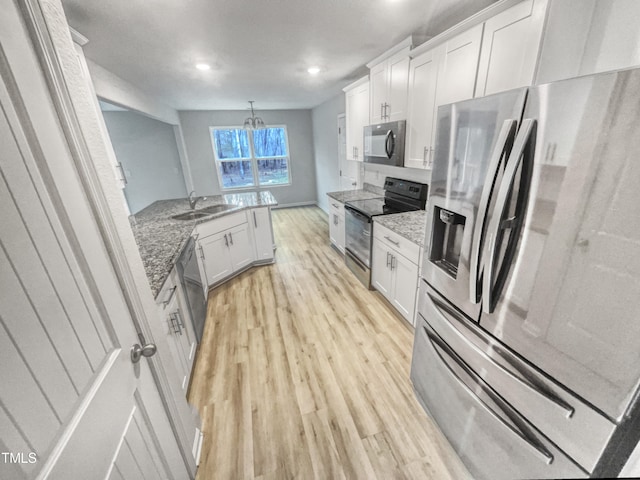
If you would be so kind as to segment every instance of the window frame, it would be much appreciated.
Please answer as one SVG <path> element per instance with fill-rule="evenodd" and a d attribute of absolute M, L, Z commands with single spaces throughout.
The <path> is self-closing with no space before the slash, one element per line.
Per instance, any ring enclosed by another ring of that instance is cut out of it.
<path fill-rule="evenodd" d="M 287 155 L 262 157 L 256 157 L 254 146 L 253 130 L 247 130 L 242 126 L 209 126 L 210 139 L 214 156 L 214 166 L 218 179 L 219 186 L 222 191 L 227 191 L 257 189 L 266 189 L 290 186 L 292 185 L 292 171 L 290 147 L 288 139 L 288 132 L 287 125 L 279 124 L 275 125 L 265 125 L 265 129 L 274 128 L 283 128 L 287 151 Z M 248 136 L 249 151 L 250 157 L 241 157 L 234 159 L 219 159 L 214 134 L 214 130 L 234 130 L 236 129 L 246 131 Z M 223 181 L 220 164 L 224 162 L 240 162 L 243 161 L 250 161 L 253 180 L 253 185 L 236 187 L 225 187 Z M 287 183 L 260 185 L 259 180 L 258 160 L 287 159 L 288 179 Z"/>

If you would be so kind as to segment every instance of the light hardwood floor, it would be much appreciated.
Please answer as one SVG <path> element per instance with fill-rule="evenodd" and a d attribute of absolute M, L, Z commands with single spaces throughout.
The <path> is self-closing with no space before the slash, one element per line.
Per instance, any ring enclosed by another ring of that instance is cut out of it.
<path fill-rule="evenodd" d="M 276 264 L 252 269 L 209 293 L 208 317 L 190 391 L 190 400 L 199 410 L 203 420 L 204 443 L 197 480 L 224 479 L 401 479 L 462 479 L 469 475 L 416 401 L 409 378 L 413 331 L 376 293 L 367 291 L 345 267 L 343 257 L 329 246 L 327 215 L 316 207 L 273 210 L 274 231 L 277 245 Z"/>

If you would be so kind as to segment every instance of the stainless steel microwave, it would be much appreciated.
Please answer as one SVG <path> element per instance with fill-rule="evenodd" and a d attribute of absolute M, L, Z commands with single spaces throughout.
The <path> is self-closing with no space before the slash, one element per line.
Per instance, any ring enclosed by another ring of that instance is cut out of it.
<path fill-rule="evenodd" d="M 386 165 L 404 167 L 404 155 L 406 124 L 405 120 L 391 122 L 364 127 L 364 161 L 370 163 L 382 164 Z"/>

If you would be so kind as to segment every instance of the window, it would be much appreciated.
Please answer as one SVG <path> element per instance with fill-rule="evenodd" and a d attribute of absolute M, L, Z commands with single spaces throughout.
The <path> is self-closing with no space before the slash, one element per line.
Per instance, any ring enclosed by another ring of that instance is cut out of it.
<path fill-rule="evenodd" d="M 212 143 L 222 189 L 234 189 L 258 186 L 290 185 L 289 158 L 289 151 L 286 126 L 273 126 L 262 129 L 248 130 L 238 127 L 211 127 Z"/>

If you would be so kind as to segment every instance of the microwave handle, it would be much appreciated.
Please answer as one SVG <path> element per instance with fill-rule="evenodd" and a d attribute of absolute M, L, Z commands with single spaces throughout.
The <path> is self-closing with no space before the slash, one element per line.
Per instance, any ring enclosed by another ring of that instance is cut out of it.
<path fill-rule="evenodd" d="M 392 130 L 389 130 L 386 135 L 385 144 L 385 150 L 387 157 L 387 158 L 391 159 L 395 149 L 395 141 L 394 136 Z"/>

